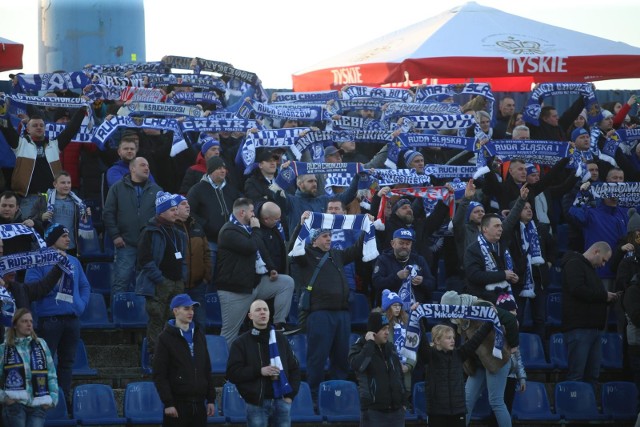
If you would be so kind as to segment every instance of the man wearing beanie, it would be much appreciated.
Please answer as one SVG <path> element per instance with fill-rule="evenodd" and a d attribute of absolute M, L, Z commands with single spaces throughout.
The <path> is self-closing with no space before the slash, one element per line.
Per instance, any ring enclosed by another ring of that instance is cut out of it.
<path fill-rule="evenodd" d="M 116 183 L 129 173 L 129 166 L 132 160 L 136 158 L 139 147 L 139 135 L 135 130 L 125 129 L 123 132 L 117 148 L 117 153 L 119 158 L 107 171 L 106 176 L 108 189 L 110 188 Z M 149 180 L 154 183 L 155 181 L 151 173 L 149 173 Z"/>
<path fill-rule="evenodd" d="M 213 156 L 207 160 L 207 170 L 199 182 L 190 189 L 187 196 L 192 215 L 203 228 L 209 243 L 212 259 L 212 266 L 215 272 L 218 249 L 218 235 L 222 227 L 228 220 L 231 214 L 234 201 L 242 196 L 237 188 L 227 180 L 227 166 L 224 160 L 218 156 Z M 215 273 L 213 280 L 215 284 Z"/>
<path fill-rule="evenodd" d="M 155 213 L 155 201 L 157 192 L 163 190 L 150 180 L 149 164 L 145 158 L 139 157 L 129 162 L 129 173 L 109 189 L 103 213 L 103 218 L 105 230 L 113 242 L 115 248 L 114 265 L 114 273 L 111 291 L 112 295 L 130 290 L 131 278 L 134 272 L 136 263 L 138 239 L 142 230 Z"/>
<path fill-rule="evenodd" d="M 212 157 L 220 156 L 220 143 L 218 139 L 206 133 L 200 134 L 201 148 L 196 158 L 195 164 L 187 169 L 178 193 L 186 195 L 191 187 L 201 180 L 204 174 L 207 173 L 207 167 L 206 162 Z"/>
<path fill-rule="evenodd" d="M 380 254 L 375 264 L 372 281 L 376 290 L 376 301 L 380 301 L 380 296 L 383 290 L 387 289 L 405 296 L 404 307 L 405 311 L 409 311 L 410 305 L 416 302 L 425 303 L 431 301 L 431 293 L 435 288 L 435 280 L 424 258 L 412 250 L 415 240 L 415 236 L 413 230 L 402 228 L 395 231 L 391 243 L 391 247 Z M 410 294 L 413 298 L 409 301 Z"/>
<path fill-rule="evenodd" d="M 206 326 L 205 297 L 207 286 L 212 282 L 213 272 L 213 267 L 211 263 L 211 253 L 206 236 L 202 227 L 190 214 L 190 207 L 187 199 L 181 195 L 176 195 L 175 198 L 178 205 L 176 224 L 185 234 L 187 240 L 185 261 L 186 267 L 186 276 L 184 277 L 185 287 L 185 292 L 198 304 L 195 308 L 194 320 L 199 327 L 204 331 Z"/>
<path fill-rule="evenodd" d="M 186 236 L 175 224 L 177 219 L 178 207 L 178 202 L 175 195 L 160 191 L 156 195 L 155 209 L 156 215 L 149 220 L 140 237 L 138 248 L 137 267 L 139 273 L 136 279 L 136 294 L 145 296 L 146 308 L 149 318 L 147 326 L 147 340 L 149 353 L 153 354 L 157 338 L 170 316 L 169 303 L 173 297 L 184 292 L 183 270 L 186 254 Z"/>
<path fill-rule="evenodd" d="M 53 357 L 57 356 L 57 367 L 58 383 L 64 394 L 66 402 L 71 402 L 72 367 L 75 361 L 77 347 L 80 339 L 80 318 L 88 303 L 91 291 L 91 287 L 86 277 L 80 261 L 71 255 L 66 255 L 72 267 L 72 275 L 64 273 L 55 288 L 44 298 L 36 302 L 35 311 L 39 316 L 37 328 L 39 336 L 45 340 Z M 54 248 L 65 253 L 70 243 L 68 230 L 60 224 L 53 224 L 45 231 L 45 241 L 48 247 Z M 41 281 L 55 267 L 43 266 L 27 270 L 25 281 L 30 282 Z"/>
<path fill-rule="evenodd" d="M 273 192 L 268 187 L 272 185 L 277 174 L 278 165 L 280 160 L 280 153 L 265 147 L 256 149 L 256 158 L 257 166 L 251 173 L 247 179 L 244 186 L 244 195 L 256 203 L 261 202 L 268 201 L 276 203 L 283 214 L 286 209 L 286 198 L 279 193 Z M 288 224 L 286 218 L 280 218 L 285 228 Z"/>
<path fill-rule="evenodd" d="M 389 340 L 389 323 L 385 315 L 377 311 L 372 311 L 369 316 L 367 324 L 367 333 L 353 344 L 349 352 L 349 362 L 357 377 L 360 398 L 361 414 L 360 425 L 370 427 L 395 427 L 404 426 L 405 409 L 409 392 L 405 389 L 401 364 L 394 345 Z"/>
<path fill-rule="evenodd" d="M 207 416 L 214 416 L 216 393 L 212 376 L 210 360 L 204 330 L 193 322 L 194 311 L 200 304 L 192 299 L 186 294 L 177 294 L 167 306 L 172 312 L 175 319 L 168 320 L 158 338 L 157 350 L 153 362 L 153 380 L 164 407 L 163 426 L 186 427 L 205 427 L 207 423 Z"/>

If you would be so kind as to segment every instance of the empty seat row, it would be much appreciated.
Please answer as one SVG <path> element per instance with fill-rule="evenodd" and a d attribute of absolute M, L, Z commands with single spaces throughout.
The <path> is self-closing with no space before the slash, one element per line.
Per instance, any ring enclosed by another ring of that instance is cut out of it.
<path fill-rule="evenodd" d="M 125 292 L 116 294 L 112 296 L 111 306 L 112 322 L 109 318 L 104 296 L 98 293 L 92 292 L 87 306 L 80 318 L 81 327 L 86 328 L 99 329 L 122 328 L 145 328 L 148 322 L 148 317 L 145 307 L 145 298 L 132 292 Z"/>

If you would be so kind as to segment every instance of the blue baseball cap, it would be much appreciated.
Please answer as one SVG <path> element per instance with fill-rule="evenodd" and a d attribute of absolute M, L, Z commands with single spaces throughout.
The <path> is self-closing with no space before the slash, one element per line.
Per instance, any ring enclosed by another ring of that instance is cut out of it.
<path fill-rule="evenodd" d="M 415 241 L 414 233 L 412 230 L 404 228 L 400 228 L 402 229 L 397 229 L 393 234 L 393 239 L 398 238 L 408 240 Z"/>
<path fill-rule="evenodd" d="M 172 310 L 178 307 L 200 306 L 200 303 L 192 300 L 188 294 L 178 294 L 171 300 L 170 307 Z"/>

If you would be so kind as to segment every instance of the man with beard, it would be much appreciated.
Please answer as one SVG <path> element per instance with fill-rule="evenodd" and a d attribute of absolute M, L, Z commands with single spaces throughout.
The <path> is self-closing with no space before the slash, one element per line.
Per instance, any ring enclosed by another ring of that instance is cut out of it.
<path fill-rule="evenodd" d="M 431 301 L 431 292 L 435 287 L 435 280 L 424 258 L 411 250 L 415 239 L 413 230 L 401 228 L 395 231 L 391 243 L 391 248 L 384 251 L 377 259 L 373 274 L 372 281 L 376 289 L 376 301 L 379 301 L 382 290 L 386 289 L 398 293 L 403 300 L 405 311 L 415 302 L 425 303 Z"/>

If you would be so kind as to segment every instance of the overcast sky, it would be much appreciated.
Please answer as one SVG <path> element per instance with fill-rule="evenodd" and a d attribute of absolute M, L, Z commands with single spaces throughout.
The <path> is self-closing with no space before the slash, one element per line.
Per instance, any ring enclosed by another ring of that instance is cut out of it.
<path fill-rule="evenodd" d="M 266 88 L 291 88 L 291 74 L 309 67 L 322 60 L 378 37 L 431 17 L 464 2 L 458 1 L 429 2 L 422 0 L 369 1 L 327 0 L 313 2 L 294 0 L 197 1 L 193 0 L 145 0 L 146 50 L 146 61 L 156 61 L 165 55 L 194 56 L 231 63 L 237 68 L 257 73 Z M 543 0 L 531 1 L 479 0 L 480 4 L 546 23 L 629 44 L 640 48 L 640 0 L 617 0 L 613 2 L 586 0 Z M 0 36 L 25 44 L 23 72 L 35 74 L 38 70 L 37 44 L 38 30 L 38 0 L 2 1 L 0 5 Z M 596 82 L 597 89 L 640 89 L 640 79 Z M 0 78 L 6 79 L 8 73 L 0 73 Z M 612 67 L 624 67 L 624 64 L 611 64 Z M 466 37 L 474 37 L 471 29 Z M 46 3 L 56 0 L 41 0 Z"/>

